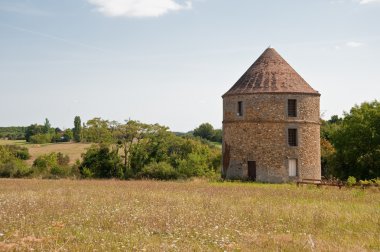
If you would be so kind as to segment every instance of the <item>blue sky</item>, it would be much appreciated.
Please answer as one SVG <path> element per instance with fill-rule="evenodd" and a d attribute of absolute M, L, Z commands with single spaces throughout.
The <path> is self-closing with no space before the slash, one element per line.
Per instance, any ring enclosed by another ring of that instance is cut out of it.
<path fill-rule="evenodd" d="M 270 0 L 264 1 L 244 0 L 66 0 L 0 0 L 0 126 L 41 124 L 47 116 L 54 127 L 72 127 L 74 116 L 80 115 L 83 121 L 96 117 L 121 121 L 130 118 L 149 123 L 158 123 L 169 126 L 174 131 L 189 131 L 203 122 L 210 122 L 217 128 L 221 128 L 222 114 L 222 94 L 226 92 L 265 49 L 271 45 L 297 70 L 312 87 L 321 93 L 321 110 L 325 118 L 348 110 L 355 104 L 380 98 L 380 0 Z"/>

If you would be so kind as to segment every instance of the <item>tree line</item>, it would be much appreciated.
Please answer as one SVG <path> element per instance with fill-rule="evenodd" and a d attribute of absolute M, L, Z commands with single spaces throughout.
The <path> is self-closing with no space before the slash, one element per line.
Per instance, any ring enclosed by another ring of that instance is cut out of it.
<path fill-rule="evenodd" d="M 343 179 L 346 179 L 351 176 L 361 179 L 370 179 L 380 177 L 380 104 L 377 100 L 372 102 L 365 102 L 360 105 L 356 105 L 348 112 L 344 113 L 342 117 L 335 115 L 328 120 L 322 120 L 321 131 L 321 150 L 322 172 L 327 177 L 331 176 Z"/>
<path fill-rule="evenodd" d="M 221 155 L 220 150 L 209 143 L 188 135 L 182 136 L 178 136 L 171 132 L 167 127 L 156 124 L 147 124 L 132 120 L 129 120 L 122 123 L 95 118 L 90 120 L 80 128 L 80 133 L 81 141 L 85 142 L 98 143 L 98 145 L 93 145 L 83 156 L 83 161 L 79 167 L 81 174 L 87 177 L 97 177 L 108 178 L 115 177 L 119 178 L 142 177 L 166 179 L 179 178 L 185 178 L 197 176 L 212 176 L 220 171 L 221 159 Z"/>
<path fill-rule="evenodd" d="M 24 140 L 25 138 L 26 127 L 0 127 L 0 139 L 19 140 Z"/>
<path fill-rule="evenodd" d="M 168 179 L 187 178 L 199 176 L 218 176 L 221 163 L 221 150 L 209 142 L 191 135 L 177 136 L 166 127 L 158 124 L 147 124 L 132 120 L 128 120 L 123 123 L 94 118 L 82 124 L 79 116 L 74 121 L 74 128 L 70 130 L 72 139 L 77 142 L 86 142 L 94 144 L 82 155 L 82 161 L 78 161 L 72 166 L 68 166 L 67 158 L 60 153 L 54 153 L 43 155 L 35 160 L 29 172 L 24 166 L 17 167 L 22 163 L 12 162 L 18 158 L 4 146 L 0 151 L 7 152 L 8 159 L 0 165 L 0 176 L 21 176 L 20 174 L 46 177 L 57 176 L 78 176 L 88 178 L 117 178 L 121 179 L 138 178 L 147 178 Z M 32 125 L 27 128 L 27 141 L 31 142 L 54 139 L 55 130 L 51 128 L 50 124 L 47 119 L 44 125 Z M 21 169 L 25 172 L 17 172 Z"/>

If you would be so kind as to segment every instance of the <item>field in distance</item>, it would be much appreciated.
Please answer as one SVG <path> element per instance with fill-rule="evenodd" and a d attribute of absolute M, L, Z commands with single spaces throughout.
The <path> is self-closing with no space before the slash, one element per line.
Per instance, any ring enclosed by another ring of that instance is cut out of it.
<path fill-rule="evenodd" d="M 0 140 L 0 145 L 16 145 L 28 147 L 31 158 L 27 161 L 28 165 L 32 165 L 34 160 L 41 155 L 46 154 L 53 152 L 60 152 L 64 154 L 69 156 L 70 160 L 70 164 L 74 164 L 77 159 L 81 159 L 81 154 L 85 152 L 87 148 L 88 148 L 92 145 L 88 143 L 59 143 L 37 144 L 30 144 L 23 140 Z"/>
<path fill-rule="evenodd" d="M 1 179 L 0 184 L 0 251 L 22 251 L 26 250 L 47 251 L 141 251 L 278 251 L 368 251 L 380 249 L 380 194 L 378 188 L 363 189 L 300 187 L 288 184 L 279 185 L 248 183 L 212 183 L 201 180 L 182 182 L 91 180 L 71 180 Z"/>

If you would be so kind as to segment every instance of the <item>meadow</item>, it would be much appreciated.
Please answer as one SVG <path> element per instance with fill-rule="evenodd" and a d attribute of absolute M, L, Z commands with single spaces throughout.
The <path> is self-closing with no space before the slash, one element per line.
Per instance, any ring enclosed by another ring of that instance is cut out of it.
<path fill-rule="evenodd" d="M 230 182 L 210 182 L 203 180 L 166 182 L 154 181 L 77 180 L 0 179 L 0 251 L 132 251 L 262 251 L 373 251 L 380 250 L 380 196 L 379 189 L 319 188 L 308 186 L 300 187 L 290 184 L 275 185 L 269 184 Z"/>
<path fill-rule="evenodd" d="M 31 156 L 27 161 L 27 165 L 32 165 L 35 159 L 42 155 L 47 154 L 54 152 L 60 152 L 65 155 L 68 155 L 70 159 L 70 164 L 74 164 L 77 159 L 81 160 L 81 154 L 85 152 L 87 148 L 88 148 L 92 145 L 88 143 L 73 143 L 75 142 L 67 143 L 58 143 L 36 144 L 32 144 L 28 143 L 24 140 L 0 140 L 0 145 L 15 145 L 27 147 Z"/>

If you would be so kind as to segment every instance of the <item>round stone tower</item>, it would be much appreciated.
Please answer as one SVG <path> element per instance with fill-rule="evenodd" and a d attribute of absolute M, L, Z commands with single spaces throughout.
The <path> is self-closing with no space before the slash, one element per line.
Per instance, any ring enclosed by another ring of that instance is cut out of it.
<path fill-rule="evenodd" d="M 320 150 L 320 94 L 316 91 L 272 48 L 268 48 L 263 53 L 228 92 L 223 95 L 223 163 L 222 176 L 228 179 L 247 179 L 268 182 L 280 182 L 293 181 L 299 179 L 321 179 Z"/>

